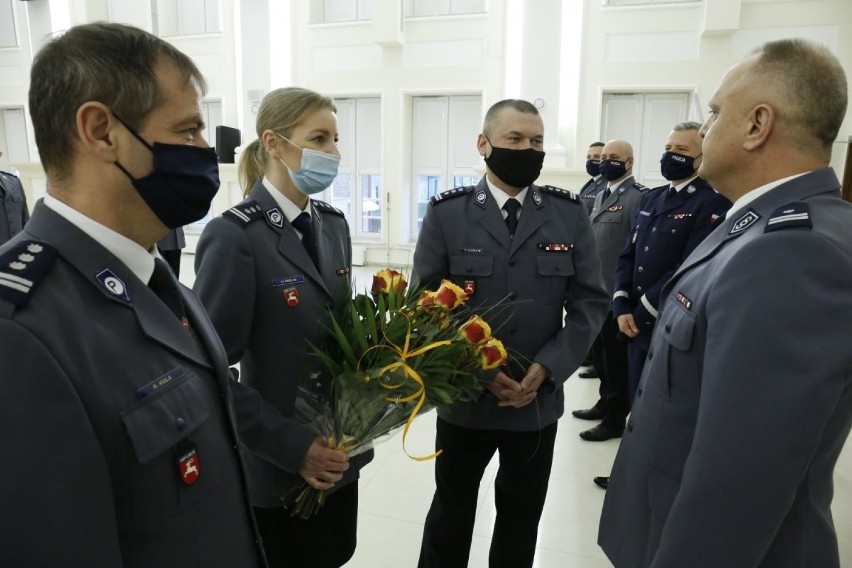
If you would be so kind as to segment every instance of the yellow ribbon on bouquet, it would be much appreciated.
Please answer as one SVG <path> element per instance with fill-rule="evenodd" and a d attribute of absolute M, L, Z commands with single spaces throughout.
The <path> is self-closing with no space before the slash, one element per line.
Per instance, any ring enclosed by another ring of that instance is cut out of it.
<path fill-rule="evenodd" d="M 417 403 L 408 418 L 403 431 L 403 449 L 410 458 L 417 461 L 427 461 L 435 458 L 442 453 L 442 449 L 430 455 L 417 457 L 410 455 L 405 447 L 407 434 L 413 422 L 426 400 L 425 384 L 420 374 L 407 363 L 408 359 L 416 357 L 436 348 L 452 344 L 451 340 L 436 341 L 425 346 L 409 351 L 411 335 L 410 321 L 406 335 L 404 346 L 401 348 L 391 343 L 391 348 L 401 359 L 382 368 L 379 372 L 380 376 L 399 369 L 403 371 L 404 375 L 415 381 L 419 387 L 416 392 L 406 397 L 386 398 L 387 402 L 402 403 L 417 399 Z M 404 382 L 397 385 L 388 385 L 380 383 L 382 387 L 391 390 L 403 387 Z"/>

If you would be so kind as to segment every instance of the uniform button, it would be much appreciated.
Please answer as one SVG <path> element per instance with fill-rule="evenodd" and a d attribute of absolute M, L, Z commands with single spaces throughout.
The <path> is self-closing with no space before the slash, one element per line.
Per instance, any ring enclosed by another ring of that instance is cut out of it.
<path fill-rule="evenodd" d="M 673 234 L 676 233 L 676 229 L 672 229 L 671 233 Z"/>
<path fill-rule="evenodd" d="M 644 289 L 640 286 L 637 286 L 636 290 L 641 293 L 643 290 Z"/>
<path fill-rule="evenodd" d="M 649 247 L 647 246 L 644 247 L 644 252 L 648 252 L 649 251 Z"/>
<path fill-rule="evenodd" d="M 178 430 L 183 431 L 186 427 L 186 421 L 181 417 L 177 417 L 175 420 L 175 425 Z"/>
<path fill-rule="evenodd" d="M 665 327 L 665 331 L 666 333 L 670 333 L 671 331 L 671 325 L 669 324 L 668 323 Z"/>
<path fill-rule="evenodd" d="M 643 390 L 641 386 L 637 388 L 637 397 L 641 397 L 643 393 Z"/>
<path fill-rule="evenodd" d="M 510 266 L 514 266 L 516 264 L 516 260 L 514 258 L 510 258 L 508 262 L 509 267 Z"/>
<path fill-rule="evenodd" d="M 654 227 L 650 230 L 653 232 L 657 231 L 656 230 L 656 227 Z"/>
<path fill-rule="evenodd" d="M 515 291 L 511 291 L 508 295 L 509 299 L 513 300 L 517 298 L 517 294 Z"/>
<path fill-rule="evenodd" d="M 638 267 L 638 272 L 640 272 L 640 273 L 644 271 L 644 268 L 641 266 Z"/>
<path fill-rule="evenodd" d="M 470 273 L 471 273 L 473 269 L 472 268 L 471 266 L 467 266 L 466 269 L 467 272 Z"/>
<path fill-rule="evenodd" d="M 653 358 L 653 351 L 649 351 L 649 352 L 646 358 L 648 359 L 646 360 L 652 360 Z"/>
<path fill-rule="evenodd" d="M 628 432 L 633 432 L 634 428 L 633 422 L 631 420 L 629 423 L 628 421 L 627 428 Z"/>
<path fill-rule="evenodd" d="M 508 329 L 509 334 L 512 334 L 516 333 L 516 328 L 513 327 Z"/>

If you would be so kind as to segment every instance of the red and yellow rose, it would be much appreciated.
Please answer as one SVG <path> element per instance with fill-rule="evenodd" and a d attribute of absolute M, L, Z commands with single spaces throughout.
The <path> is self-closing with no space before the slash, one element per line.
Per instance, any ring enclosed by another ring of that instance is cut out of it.
<path fill-rule="evenodd" d="M 452 310 L 464 303 L 467 299 L 467 295 L 463 289 L 449 280 L 443 279 L 439 288 L 434 294 L 434 303 L 448 310 Z"/>
<path fill-rule="evenodd" d="M 507 363 L 508 356 L 504 346 L 500 340 L 492 337 L 479 347 L 478 351 L 480 356 L 480 365 L 483 370 L 491 370 Z"/>
<path fill-rule="evenodd" d="M 389 268 L 378 271 L 374 276 L 371 291 L 374 295 L 382 293 L 404 293 L 407 283 L 400 272 Z"/>
<path fill-rule="evenodd" d="M 462 325 L 459 329 L 460 335 L 473 344 L 480 344 L 485 342 L 491 338 L 491 328 L 489 324 L 478 315 L 472 315 L 467 322 Z"/>

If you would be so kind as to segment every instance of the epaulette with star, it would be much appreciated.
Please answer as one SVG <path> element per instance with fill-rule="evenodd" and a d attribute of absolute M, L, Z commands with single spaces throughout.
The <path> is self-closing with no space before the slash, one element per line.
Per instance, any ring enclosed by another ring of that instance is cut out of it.
<path fill-rule="evenodd" d="M 345 215 L 343 211 L 323 201 L 319 200 L 312 199 L 312 201 L 316 207 L 320 212 L 333 214 L 338 215 L 345 218 Z"/>
<path fill-rule="evenodd" d="M 549 185 L 539 186 L 543 192 L 565 199 L 567 199 L 576 203 L 580 203 L 580 199 L 574 192 L 554 186 Z"/>
<path fill-rule="evenodd" d="M 445 191 L 432 197 L 430 201 L 433 206 L 447 200 L 471 193 L 475 188 L 475 186 L 462 186 Z"/>
<path fill-rule="evenodd" d="M 239 226 L 243 227 L 254 221 L 264 217 L 264 212 L 260 205 L 255 200 L 250 200 L 239 204 L 229 209 L 223 213 L 223 217 L 235 223 Z"/>
<path fill-rule="evenodd" d="M 646 186 L 638 182 L 634 182 L 632 185 L 633 188 L 641 192 L 643 192 L 648 190 L 650 189 Z"/>
<path fill-rule="evenodd" d="M 0 254 L 0 299 L 17 306 L 25 305 L 34 290 L 51 268 L 58 254 L 55 248 L 42 242 L 31 240 L 21 240 Z"/>

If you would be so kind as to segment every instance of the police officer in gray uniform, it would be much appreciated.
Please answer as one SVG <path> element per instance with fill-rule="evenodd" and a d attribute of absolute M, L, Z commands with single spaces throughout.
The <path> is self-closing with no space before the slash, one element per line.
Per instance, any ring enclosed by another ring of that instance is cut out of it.
<path fill-rule="evenodd" d="M 852 353 L 847 342 L 852 305 L 852 205 L 841 200 L 839 181 L 828 166 L 833 145 L 847 109 L 847 84 L 841 64 L 826 48 L 800 40 L 782 40 L 766 44 L 728 72 L 709 103 L 710 115 L 702 128 L 704 159 L 698 173 L 733 202 L 726 219 L 693 251 L 663 289 L 660 313 L 626 435 L 619 448 L 601 518 L 599 542 L 615 567 L 692 567 L 839 568 L 840 562 L 831 509 L 834 468 L 852 426 Z"/>
<path fill-rule="evenodd" d="M 225 352 L 196 296 L 178 285 L 153 246 L 172 226 L 193 221 L 205 213 L 219 185 L 216 155 L 201 136 L 200 98 L 205 82 L 190 59 L 159 38 L 128 26 L 101 23 L 75 27 L 49 41 L 34 58 L 28 100 L 39 151 L 47 176 L 47 196 L 37 204 L 24 231 L 0 248 L 0 427 L 0 485 L 0 557 L 5 566 L 153 566 L 212 567 L 259 566 L 263 561 L 253 522 L 235 424 Z"/>
<path fill-rule="evenodd" d="M 535 107 L 524 100 L 504 100 L 490 107 L 477 145 L 488 172 L 476 187 L 456 188 L 433 198 L 425 217 L 414 254 L 413 280 L 432 287 L 446 277 L 470 292 L 469 305 L 480 311 L 508 297 L 511 303 L 488 314 L 489 322 L 514 358 L 508 368 L 482 376 L 486 391 L 474 401 L 457 403 L 438 412 L 436 446 L 444 451 L 435 461 L 436 491 L 424 528 L 419 567 L 467 566 L 481 475 L 496 450 L 501 455 L 496 486 L 497 517 L 491 541 L 490 567 L 525 568 L 533 564 L 539 520 L 547 491 L 557 422 L 564 408 L 562 384 L 580 364 L 599 328 L 609 300 L 601 278 L 599 261 L 586 211 L 575 194 L 555 187 L 534 185 L 543 164 L 543 123 Z"/>
<path fill-rule="evenodd" d="M 197 246 L 195 288 L 223 340 L 230 364 L 240 363 L 241 378 L 286 416 L 293 416 L 299 387 L 316 391 L 319 384 L 329 387 L 321 362 L 310 346 L 321 348 L 330 340 L 328 310 L 338 308 L 351 297 L 351 241 L 348 225 L 341 211 L 309 196 L 327 188 L 337 175 L 339 159 L 336 109 L 331 99 L 310 90 L 292 87 L 270 91 L 260 104 L 256 124 L 258 138 L 242 152 L 239 169 L 242 186 L 250 190 L 245 200 L 208 224 Z M 356 540 L 359 469 L 372 458 L 372 451 L 355 456 L 349 464 L 345 452 L 331 449 L 307 427 L 297 424 L 290 430 L 287 446 L 288 460 L 282 464 L 252 453 L 247 455 L 252 501 L 271 567 L 337 568 L 345 563 L 354 553 Z M 319 490 L 335 487 L 318 514 L 310 519 L 294 518 L 284 507 L 291 492 L 303 479 Z M 238 414 L 238 421 L 252 418 Z"/>
<path fill-rule="evenodd" d="M 599 169 L 601 158 L 601 153 L 605 144 L 602 142 L 593 142 L 587 150 L 585 167 L 586 171 L 591 177 L 583 186 L 578 194 L 581 201 L 590 215 L 594 207 L 595 199 L 600 192 L 607 186 L 607 181 L 600 173 Z"/>
<path fill-rule="evenodd" d="M 600 172 L 607 181 L 607 188 L 598 194 L 591 216 L 591 220 L 597 249 L 600 256 L 603 278 L 608 291 L 611 297 L 616 263 L 627 241 L 634 213 L 647 187 L 636 182 L 632 174 L 634 159 L 632 146 L 624 140 L 611 140 L 602 148 Z M 592 408 L 571 412 L 575 417 L 588 420 L 602 419 L 601 423 L 590 429 L 580 433 L 580 437 L 588 441 L 601 441 L 621 436 L 628 411 L 627 390 L 628 379 L 627 344 L 619 339 L 617 325 L 611 311 L 605 319 L 598 338 L 592 348 L 592 359 L 601 381 L 599 400 Z"/>
<path fill-rule="evenodd" d="M 29 218 L 29 211 L 27 205 L 25 193 L 19 178 L 11 173 L 0 171 L 0 198 L 3 202 L 3 206 L 0 210 L 0 244 L 4 243 L 21 231 Z M 4 153 L 0 151 L 0 158 Z"/>

